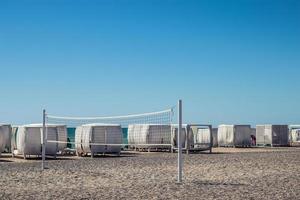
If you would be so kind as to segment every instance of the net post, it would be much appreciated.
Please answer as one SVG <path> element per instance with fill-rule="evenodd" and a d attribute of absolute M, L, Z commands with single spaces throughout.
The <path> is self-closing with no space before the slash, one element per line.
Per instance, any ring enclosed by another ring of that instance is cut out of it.
<path fill-rule="evenodd" d="M 181 140 L 182 124 L 182 100 L 179 100 L 178 103 L 178 133 L 177 137 L 178 143 L 177 141 L 178 147 L 178 172 L 177 183 L 182 183 L 182 164 L 183 166 L 182 159 L 182 147 Z"/>
<path fill-rule="evenodd" d="M 45 168 L 45 162 L 46 146 L 46 111 L 44 108 L 43 113 L 43 125 L 41 137 L 42 145 L 42 170 L 46 169 Z"/>
<path fill-rule="evenodd" d="M 210 137 L 210 145 L 209 149 L 210 147 L 209 152 L 212 153 L 213 143 L 213 130 L 212 125 L 209 125 Z"/>

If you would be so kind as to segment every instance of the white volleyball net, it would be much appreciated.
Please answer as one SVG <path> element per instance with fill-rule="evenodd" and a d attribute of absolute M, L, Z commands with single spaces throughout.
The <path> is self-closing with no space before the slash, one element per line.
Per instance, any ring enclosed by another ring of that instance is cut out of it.
<path fill-rule="evenodd" d="M 175 107 L 163 111 L 122 116 L 102 117 L 71 117 L 57 116 L 49 114 L 45 115 L 47 142 L 46 149 L 49 144 L 53 144 L 53 148 L 57 147 L 59 151 L 64 152 L 71 151 L 76 152 L 77 155 L 94 155 L 106 153 L 115 153 L 119 154 L 121 150 L 160 151 L 171 150 L 172 144 L 172 125 L 175 119 L 174 115 Z M 55 126 L 60 127 L 60 131 L 56 131 L 57 135 L 52 130 Z"/>

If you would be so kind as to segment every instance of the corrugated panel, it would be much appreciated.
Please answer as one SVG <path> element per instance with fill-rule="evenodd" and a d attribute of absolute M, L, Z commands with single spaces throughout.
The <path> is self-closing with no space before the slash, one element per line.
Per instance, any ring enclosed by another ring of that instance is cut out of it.
<path fill-rule="evenodd" d="M 129 125 L 128 128 L 127 138 L 128 140 L 128 144 L 134 144 L 134 139 L 133 135 L 135 126 L 133 125 Z"/>
<path fill-rule="evenodd" d="M 251 126 L 249 125 L 220 125 L 218 129 L 218 145 L 221 146 L 237 146 L 250 145 L 251 143 Z"/>
<path fill-rule="evenodd" d="M 81 145 L 82 141 L 82 131 L 83 131 L 81 126 L 80 126 L 76 128 L 75 135 L 75 148 L 77 153 L 83 153 L 82 144 Z"/>
<path fill-rule="evenodd" d="M 251 144 L 251 126 L 249 125 L 237 125 L 236 127 L 235 125 L 234 140 L 234 145 L 241 145 L 250 146 Z"/>
<path fill-rule="evenodd" d="M 288 126 L 286 125 L 274 125 L 272 126 L 273 132 L 272 131 L 273 135 L 273 139 L 272 144 L 275 145 L 287 145 L 288 143 Z"/>
<path fill-rule="evenodd" d="M 90 147 L 91 149 L 90 143 L 92 140 L 92 127 L 88 126 L 82 126 L 82 133 L 81 137 L 82 145 L 81 144 L 83 152 L 88 153 L 92 152 L 91 151 Z"/>
<path fill-rule="evenodd" d="M 105 138 L 106 131 L 106 127 L 93 127 L 93 137 L 92 135 L 93 140 L 92 138 L 93 143 L 106 143 Z"/>
<path fill-rule="evenodd" d="M 213 130 L 213 147 L 217 147 L 218 145 L 218 128 L 213 128 L 212 132 Z"/>
<path fill-rule="evenodd" d="M 128 126 L 128 139 L 129 145 L 134 147 L 136 143 L 137 144 L 145 144 L 145 146 L 140 146 L 138 147 L 145 148 L 153 147 L 156 148 L 163 148 L 166 146 L 160 146 L 146 145 L 149 144 L 171 144 L 171 126 L 169 125 L 162 125 L 142 124 L 133 124 Z"/>
<path fill-rule="evenodd" d="M 16 148 L 17 150 L 17 137 L 18 127 L 13 127 L 12 130 L 12 138 L 11 143 L 12 153 Z"/>
<path fill-rule="evenodd" d="M 96 143 L 107 144 L 106 141 L 106 127 L 104 126 L 99 126 L 97 127 L 92 127 L 92 138 L 91 142 Z M 91 145 L 91 152 L 96 153 L 100 153 L 105 152 L 105 146 L 95 145 Z"/>
<path fill-rule="evenodd" d="M 234 145 L 234 127 L 230 125 L 226 126 L 228 125 L 221 125 L 220 127 L 219 125 L 218 132 L 218 142 L 219 146 L 227 146 Z"/>
<path fill-rule="evenodd" d="M 3 135 L 4 138 L 2 139 L 4 144 L 3 144 L 4 146 L 2 150 L 1 151 L 1 152 L 5 151 L 6 152 L 11 152 L 11 132 L 12 130 L 11 125 L 0 125 L 1 127 L 1 131 Z"/>
<path fill-rule="evenodd" d="M 122 144 L 122 131 L 120 126 L 111 126 L 106 128 L 106 142 L 109 144 Z M 117 153 L 121 151 L 121 145 L 119 146 L 107 146 L 106 148 L 106 152 L 113 152 Z"/>
<path fill-rule="evenodd" d="M 288 145 L 288 141 L 289 131 L 288 125 L 283 125 L 281 128 L 281 141 L 282 145 Z"/>
<path fill-rule="evenodd" d="M 256 143 L 257 145 L 261 145 L 265 143 L 264 137 L 265 131 L 265 126 L 257 125 L 256 128 Z"/>
<path fill-rule="evenodd" d="M 211 140 L 210 136 L 211 134 L 209 129 L 207 128 L 199 128 L 197 134 L 195 134 L 195 143 L 200 144 L 210 144 Z"/>
<path fill-rule="evenodd" d="M 59 126 L 57 127 L 58 141 L 63 142 L 67 142 L 67 131 L 66 126 Z M 67 146 L 67 143 L 59 143 L 58 145 L 58 149 L 59 151 L 63 151 Z"/>
<path fill-rule="evenodd" d="M 288 134 L 289 136 L 288 126 L 286 125 L 258 125 L 257 128 L 256 134 L 257 142 L 258 145 L 262 144 L 267 145 L 287 145 L 288 143 Z"/>
<path fill-rule="evenodd" d="M 24 153 L 27 155 L 41 155 L 41 130 L 38 128 L 24 128 L 25 132 L 20 133 L 20 135 L 25 135 L 25 143 L 23 144 L 25 148 L 24 149 Z"/>
<path fill-rule="evenodd" d="M 25 134 L 26 130 L 25 127 L 20 127 L 17 129 L 16 140 L 16 149 L 18 154 L 23 154 L 24 152 L 25 145 L 26 133 Z"/>
<path fill-rule="evenodd" d="M 149 126 L 144 124 L 136 124 L 132 125 L 129 125 L 129 130 L 128 130 L 131 137 L 130 145 L 139 144 L 147 144 L 147 139 L 149 130 Z"/>
<path fill-rule="evenodd" d="M 58 151 L 58 143 L 47 143 L 46 146 L 46 154 L 49 155 L 55 155 Z M 55 127 L 47 128 L 47 140 L 52 140 L 56 141 L 58 140 L 57 133 L 57 128 Z M 39 130 L 40 132 L 40 136 L 42 133 L 42 128 L 33 128 Z M 32 127 L 31 131 L 33 129 Z"/>
<path fill-rule="evenodd" d="M 3 151 L 5 146 L 5 131 L 4 133 L 3 127 L 0 126 L 0 156 Z"/>
<path fill-rule="evenodd" d="M 171 142 L 171 126 L 169 125 L 150 125 L 149 127 L 149 131 L 147 139 L 147 143 L 150 144 L 170 144 Z"/>
<path fill-rule="evenodd" d="M 110 144 L 122 144 L 122 137 L 121 130 L 119 126 L 115 126 L 117 127 L 107 127 L 106 130 L 106 142 Z"/>
<path fill-rule="evenodd" d="M 273 125 L 272 128 L 272 144 L 280 144 L 280 138 L 281 126 L 275 125 Z"/>
<path fill-rule="evenodd" d="M 265 126 L 264 135 L 264 144 L 272 144 L 274 140 L 272 139 L 274 139 L 273 136 L 272 125 L 267 125 Z"/>
<path fill-rule="evenodd" d="M 111 126 L 113 125 L 108 126 L 102 125 L 104 126 L 96 125 L 86 125 L 78 127 L 77 126 L 75 140 L 82 144 L 80 147 L 78 144 L 76 149 L 78 153 L 90 153 L 94 154 L 99 153 L 118 153 L 121 151 L 122 137 L 122 131 L 121 126 Z M 104 144 L 120 144 L 120 146 L 116 146 L 106 145 Z M 97 143 L 95 144 L 90 144 L 92 143 Z"/>

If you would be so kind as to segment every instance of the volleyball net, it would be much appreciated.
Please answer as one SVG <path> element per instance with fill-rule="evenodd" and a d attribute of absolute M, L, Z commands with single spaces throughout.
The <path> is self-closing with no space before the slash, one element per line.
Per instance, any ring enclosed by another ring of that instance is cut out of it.
<path fill-rule="evenodd" d="M 173 107 L 162 111 L 147 113 L 120 116 L 98 117 L 72 117 L 58 116 L 45 113 L 46 147 L 51 148 L 57 147 L 59 151 L 70 150 L 76 151 L 76 155 L 89 155 L 93 156 L 97 154 L 110 153 L 115 153 L 119 154 L 121 150 L 129 149 L 148 150 L 146 151 L 159 150 L 171 150 L 172 142 L 172 125 L 175 121 L 175 107 Z M 57 129 L 56 134 L 55 133 L 55 128 Z"/>

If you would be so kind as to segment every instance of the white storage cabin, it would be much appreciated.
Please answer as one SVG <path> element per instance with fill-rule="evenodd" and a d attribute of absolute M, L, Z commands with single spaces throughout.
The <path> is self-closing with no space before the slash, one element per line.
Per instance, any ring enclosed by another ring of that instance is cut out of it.
<path fill-rule="evenodd" d="M 129 147 L 133 148 L 137 148 L 148 149 L 149 151 L 152 149 L 171 149 L 171 125 L 157 124 L 130 124 L 128 127 L 128 143 Z"/>
<path fill-rule="evenodd" d="M 14 142 L 15 146 L 14 148 L 13 155 L 22 155 L 26 159 L 27 157 L 32 155 L 39 156 L 42 154 L 42 143 L 43 125 L 41 124 L 31 124 L 27 125 L 19 126 L 16 133 L 16 136 L 14 136 L 16 141 Z M 59 141 L 60 136 L 58 135 L 66 135 L 67 133 L 66 126 L 62 125 L 48 124 L 46 126 L 47 141 L 51 140 L 54 141 Z M 56 157 L 56 155 L 58 151 L 62 150 L 62 149 L 64 145 L 59 145 L 58 143 L 52 142 L 47 142 L 46 145 L 46 155 L 52 156 Z"/>
<path fill-rule="evenodd" d="M 89 153 L 93 157 L 95 154 L 114 153 L 119 155 L 121 151 L 122 137 L 122 130 L 121 125 L 117 124 L 88 124 L 77 127 L 75 133 L 75 144 L 76 152 L 78 156 L 88 155 Z"/>
<path fill-rule="evenodd" d="M 289 131 L 288 125 L 257 125 L 256 128 L 256 140 L 257 146 L 286 146 L 288 145 Z"/>
<path fill-rule="evenodd" d="M 250 125 L 220 125 L 218 128 L 218 145 L 222 147 L 235 147 L 242 146 L 240 147 L 250 146 L 251 144 L 251 133 L 252 133 Z"/>

